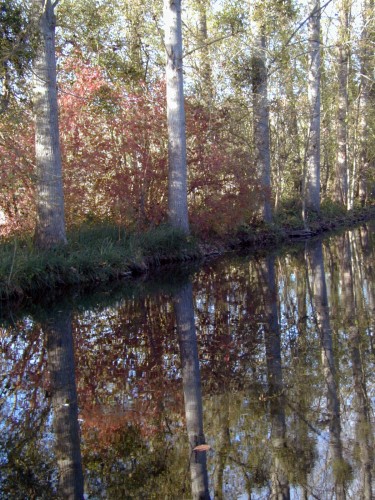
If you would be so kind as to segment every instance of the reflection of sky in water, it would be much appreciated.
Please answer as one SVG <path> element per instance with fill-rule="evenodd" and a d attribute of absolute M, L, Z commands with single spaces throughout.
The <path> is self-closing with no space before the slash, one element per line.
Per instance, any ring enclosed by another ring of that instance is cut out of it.
<path fill-rule="evenodd" d="M 72 313 L 75 339 L 78 395 L 85 418 L 80 418 L 85 454 L 103 453 L 102 448 L 91 450 L 88 437 L 105 422 L 107 426 L 95 439 L 103 439 L 111 431 L 113 439 L 132 426 L 140 425 L 137 432 L 149 453 L 156 447 L 154 440 L 159 425 L 168 450 L 177 450 L 185 428 L 179 349 L 171 296 L 151 296 L 117 302 L 115 306 L 97 306 L 90 310 L 79 310 Z M 220 397 L 228 396 L 228 421 L 230 436 L 223 473 L 224 498 L 248 499 L 246 476 L 260 453 L 265 453 L 267 472 L 272 461 L 269 379 L 265 345 L 266 321 L 262 307 L 264 302 L 257 272 L 259 262 L 243 258 L 231 263 L 226 259 L 210 264 L 210 271 L 200 270 L 194 278 L 195 300 L 195 318 L 203 393 L 205 436 L 212 449 L 208 453 L 208 466 L 211 488 L 220 448 L 220 415 L 224 410 Z M 286 436 L 289 446 L 295 445 L 297 435 L 302 426 L 315 448 L 316 458 L 308 478 L 309 492 L 317 498 L 326 499 L 332 490 L 333 479 L 330 461 L 326 387 L 322 372 L 320 339 L 316 324 L 314 304 L 305 285 L 306 316 L 301 323 L 298 298 L 299 286 L 308 274 L 302 253 L 297 256 L 279 256 L 275 261 L 277 280 L 277 311 L 279 320 Z M 0 433 L 2 442 L 16 428 L 21 437 L 26 420 L 30 415 L 37 425 L 40 416 L 51 402 L 44 395 L 49 382 L 45 363 L 47 356 L 43 334 L 35 334 L 33 319 L 28 314 L 20 324 L 18 331 L 2 328 L 0 332 L 0 364 L 4 375 L 1 379 Z M 356 455 L 357 415 L 351 355 L 347 331 L 343 323 L 345 306 L 342 302 L 342 276 L 338 273 L 326 273 L 330 305 L 331 321 L 341 412 L 343 456 L 354 468 L 353 480 L 347 487 L 347 496 L 357 497 L 361 485 L 360 464 Z M 363 371 L 367 377 L 367 392 L 374 409 L 375 397 L 375 374 L 373 368 L 373 353 L 370 348 L 371 317 L 368 310 L 372 297 L 372 275 L 367 276 L 358 254 L 353 265 L 362 266 L 360 282 L 356 272 L 355 293 L 363 337 Z M 49 410 L 45 423 L 36 432 L 39 447 L 48 455 L 53 456 L 52 414 Z M 129 462 L 116 451 L 109 459 L 123 470 L 130 470 Z M 252 499 L 269 498 L 269 485 L 252 489 Z M 292 500 L 301 498 L 301 487 L 294 484 L 289 487 Z M 41 368 L 43 374 L 42 387 L 36 388 L 35 372 Z M 96 479 L 97 470 L 93 469 L 86 474 L 100 485 L 104 479 Z M 8 452 L 0 448 L 0 464 L 6 464 Z M 36 408 L 31 410 L 30 397 L 34 390 L 36 395 Z M 334 264 L 339 271 L 340 261 Z"/>

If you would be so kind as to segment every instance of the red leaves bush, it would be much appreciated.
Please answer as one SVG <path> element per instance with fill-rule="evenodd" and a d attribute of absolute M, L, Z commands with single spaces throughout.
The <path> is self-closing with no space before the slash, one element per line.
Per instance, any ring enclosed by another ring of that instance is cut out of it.
<path fill-rule="evenodd" d="M 87 221 L 100 222 L 104 220 L 139 228 L 152 224 L 158 224 L 167 218 L 168 168 L 165 99 L 165 87 L 162 81 L 150 87 L 140 86 L 135 93 L 109 83 L 102 69 L 73 58 L 66 63 L 60 79 L 60 131 L 62 150 L 67 225 L 72 226 Z M 205 109 L 189 97 L 186 101 L 188 152 L 190 217 L 193 228 L 204 233 L 224 233 L 249 219 L 256 206 L 256 179 L 249 171 L 249 160 L 244 154 L 242 148 L 234 145 L 224 114 L 219 110 Z M 29 115 L 23 110 L 21 120 L 1 124 L 1 137 L 8 137 L 0 145 L 1 161 L 0 234 L 4 236 L 17 231 L 31 232 L 34 224 L 33 125 Z"/>

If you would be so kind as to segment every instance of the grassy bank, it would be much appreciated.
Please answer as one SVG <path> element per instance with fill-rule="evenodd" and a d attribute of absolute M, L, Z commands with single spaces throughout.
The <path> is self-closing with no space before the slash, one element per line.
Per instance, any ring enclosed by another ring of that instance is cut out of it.
<path fill-rule="evenodd" d="M 182 233 L 167 226 L 161 226 L 139 234 L 129 233 L 122 229 L 107 225 L 83 227 L 68 234 L 68 245 L 47 251 L 39 251 L 34 248 L 31 239 L 22 240 L 16 239 L 0 245 L 0 299 L 23 297 L 40 293 L 46 293 L 73 285 L 83 286 L 117 279 L 144 272 L 149 268 L 166 262 L 181 261 L 200 257 L 200 250 L 194 239 L 185 237 Z"/>
<path fill-rule="evenodd" d="M 257 247 L 274 246 L 286 240 L 308 238 L 323 232 L 360 223 L 375 216 L 375 207 L 346 213 L 331 207 L 323 207 L 322 213 L 310 219 L 307 227 L 303 223 L 295 207 L 283 207 L 282 213 L 276 214 L 274 223 L 269 226 L 261 223 L 239 228 L 231 234 L 219 237 L 215 235 L 200 241 L 191 237 L 186 238 L 184 234 L 165 225 L 138 234 L 107 225 L 92 225 L 79 228 L 68 235 L 68 245 L 44 252 L 34 249 L 31 239 L 16 239 L 0 244 L 0 300 L 37 296 L 39 294 L 59 292 L 66 287 L 77 285 L 84 286 L 106 282 L 145 272 L 151 268 L 166 263 L 186 261 L 214 254 L 220 254 L 228 250 L 245 246 Z"/>

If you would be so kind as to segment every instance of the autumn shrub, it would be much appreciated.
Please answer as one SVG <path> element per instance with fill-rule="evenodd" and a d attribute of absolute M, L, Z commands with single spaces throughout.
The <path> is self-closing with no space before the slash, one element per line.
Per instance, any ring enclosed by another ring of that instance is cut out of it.
<path fill-rule="evenodd" d="M 14 105 L 9 113 L 4 114 L 0 122 L 0 237 L 6 238 L 14 234 L 29 233 L 33 230 L 35 219 L 34 164 L 34 143 L 32 118 L 29 112 Z"/>
<path fill-rule="evenodd" d="M 61 136 L 63 151 L 64 179 L 67 221 L 69 225 L 89 220 L 100 222 L 109 219 L 113 222 L 130 226 L 142 226 L 153 223 L 157 224 L 166 218 L 167 166 L 167 152 L 165 114 L 165 90 L 163 85 L 157 84 L 150 89 L 142 88 L 135 94 L 108 84 L 101 69 L 74 58 L 65 69 L 66 73 L 74 76 L 73 84 L 70 80 L 65 84 L 67 91 L 61 96 Z"/>
<path fill-rule="evenodd" d="M 227 117 L 225 111 L 205 108 L 192 100 L 187 100 L 186 106 L 187 139 L 189 178 L 189 191 L 188 195 L 192 226 L 195 232 L 201 235 L 222 235 L 230 233 L 243 223 L 248 223 L 257 210 L 260 197 L 260 187 L 252 160 L 241 144 L 238 144 L 228 128 Z"/>
<path fill-rule="evenodd" d="M 134 92 L 110 83 L 102 69 L 75 55 L 65 61 L 60 73 L 60 132 L 62 151 L 66 220 L 68 228 L 88 223 L 101 225 L 106 222 L 141 231 L 148 227 L 158 225 L 167 220 L 168 167 L 165 82 L 156 82 L 148 87 L 140 85 Z M 224 234 L 240 224 L 249 221 L 258 204 L 259 196 L 258 180 L 250 158 L 242 146 L 233 139 L 225 110 L 204 108 L 191 97 L 186 97 L 189 212 L 192 228 L 201 234 Z M 35 189 L 33 121 L 26 110 L 20 110 L 8 124 L 5 118 L 1 124 L 6 143 L 0 144 L 2 168 L 0 178 L 2 188 L 0 196 L 0 231 L 3 236 L 18 232 L 32 234 L 35 222 Z"/>

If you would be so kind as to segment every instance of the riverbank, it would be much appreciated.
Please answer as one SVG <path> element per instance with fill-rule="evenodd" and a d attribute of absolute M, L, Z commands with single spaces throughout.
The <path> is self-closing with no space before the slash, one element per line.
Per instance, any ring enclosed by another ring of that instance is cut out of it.
<path fill-rule="evenodd" d="M 217 236 L 201 239 L 191 236 L 187 238 L 180 232 L 165 225 L 140 233 L 130 233 L 126 229 L 106 225 L 82 227 L 70 233 L 68 245 L 45 252 L 34 250 L 31 239 L 14 239 L 0 244 L 0 300 L 21 300 L 47 293 L 53 295 L 68 287 L 77 286 L 85 287 L 138 275 L 163 264 L 201 259 L 245 247 L 258 248 L 272 247 L 288 241 L 306 239 L 325 232 L 358 224 L 375 217 L 375 207 L 344 213 L 331 212 L 327 211 L 309 222 L 308 228 L 304 227 L 299 220 L 285 213 L 269 225 L 261 224 L 241 227 L 233 235 Z"/>

